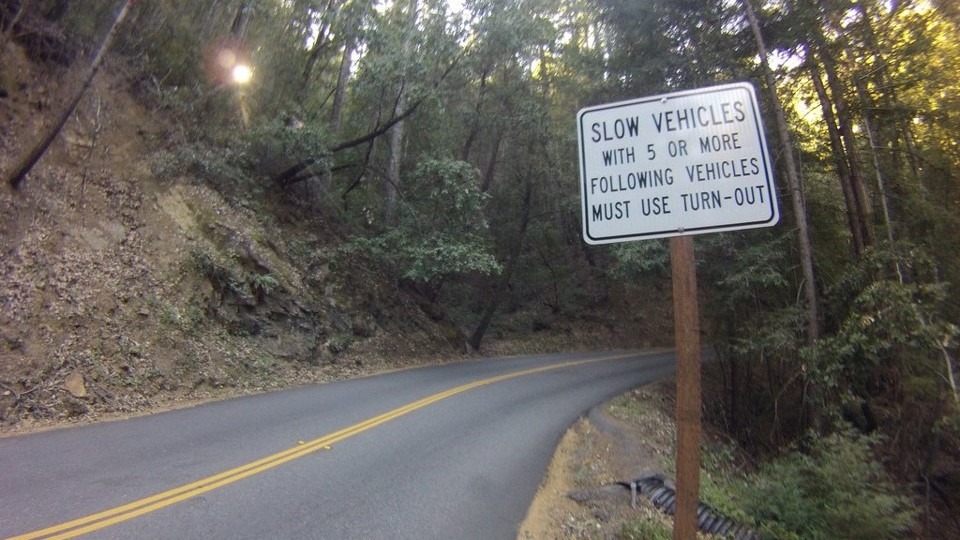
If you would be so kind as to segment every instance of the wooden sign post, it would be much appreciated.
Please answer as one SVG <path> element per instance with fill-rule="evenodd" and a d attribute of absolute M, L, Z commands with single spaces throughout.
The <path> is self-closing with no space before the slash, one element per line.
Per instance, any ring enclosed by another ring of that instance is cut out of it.
<path fill-rule="evenodd" d="M 755 91 L 750 83 L 734 83 L 583 108 L 577 115 L 584 241 L 592 245 L 670 237 L 677 366 L 677 424 L 675 540 L 694 540 L 697 530 L 696 511 L 698 503 L 701 425 L 701 367 L 695 255 L 691 235 L 774 226 L 780 219 L 769 156 Z"/>
<path fill-rule="evenodd" d="M 681 236 L 670 239 L 670 254 L 672 270 L 675 338 L 677 352 L 676 399 L 677 444 L 676 455 L 676 497 L 674 533 L 674 540 L 694 540 L 697 530 L 696 511 L 698 503 L 701 429 L 701 385 L 699 321 L 695 259 L 693 237 Z"/>

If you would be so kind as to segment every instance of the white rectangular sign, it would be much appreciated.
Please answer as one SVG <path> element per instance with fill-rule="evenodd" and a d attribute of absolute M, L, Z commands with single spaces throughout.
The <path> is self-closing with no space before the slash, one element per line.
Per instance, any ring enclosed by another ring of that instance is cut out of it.
<path fill-rule="evenodd" d="M 773 226 L 780 220 L 770 161 L 754 87 L 748 83 L 735 83 L 584 108 L 577 115 L 584 240 L 590 245 Z"/>

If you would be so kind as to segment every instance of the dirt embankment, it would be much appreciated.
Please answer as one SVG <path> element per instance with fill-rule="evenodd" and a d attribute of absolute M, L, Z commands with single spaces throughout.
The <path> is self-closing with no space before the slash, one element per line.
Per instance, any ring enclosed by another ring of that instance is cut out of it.
<path fill-rule="evenodd" d="M 238 204 L 191 176 L 161 177 L 153 171 L 182 141 L 160 111 L 143 106 L 117 62 L 104 68 L 49 151 L 18 190 L 0 185 L 0 430 L 6 432 L 156 409 L 226 396 L 354 376 L 459 355 L 445 331 L 448 322 L 434 320 L 376 270 L 335 259 L 338 234 L 325 221 L 294 205 L 277 212 L 281 201 L 269 194 L 248 205 Z M 57 83 L 69 69 L 30 60 L 22 47 L 11 43 L 2 54 L 3 95 L 0 99 L 0 172 L 9 170 L 19 153 L 34 141 L 63 97 Z"/>

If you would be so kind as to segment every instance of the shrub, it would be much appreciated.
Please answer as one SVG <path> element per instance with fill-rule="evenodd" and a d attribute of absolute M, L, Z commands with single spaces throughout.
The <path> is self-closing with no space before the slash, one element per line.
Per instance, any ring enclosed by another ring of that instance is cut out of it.
<path fill-rule="evenodd" d="M 795 451 L 763 466 L 757 474 L 738 486 L 736 490 L 746 512 L 754 517 L 758 529 L 764 537 L 780 539 L 812 539 L 877 540 L 899 538 L 910 528 L 916 513 L 909 496 L 897 492 L 893 484 L 888 481 L 882 467 L 871 455 L 871 445 L 876 442 L 873 438 L 847 433 L 840 433 L 817 439 L 808 453 Z"/>
<path fill-rule="evenodd" d="M 223 259 L 220 255 L 214 252 L 199 248 L 190 251 L 190 262 L 196 271 L 208 279 L 218 294 L 223 294 L 227 291 L 238 291 L 243 283 L 238 278 L 231 262 Z"/>
<path fill-rule="evenodd" d="M 327 346 L 328 350 L 334 355 L 338 355 L 347 351 L 354 342 L 353 336 L 346 334 L 341 334 L 336 336 L 335 336 L 328 341 Z"/>

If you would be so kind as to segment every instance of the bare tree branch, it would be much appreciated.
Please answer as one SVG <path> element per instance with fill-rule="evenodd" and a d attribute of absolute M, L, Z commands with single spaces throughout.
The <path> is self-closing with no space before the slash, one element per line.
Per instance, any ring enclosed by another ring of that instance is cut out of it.
<path fill-rule="evenodd" d="M 14 169 L 5 179 L 13 188 L 18 189 L 28 174 L 44 154 L 60 132 L 88 88 L 102 64 L 106 53 L 117 34 L 120 26 L 137 0 L 124 0 L 123 5 L 106 35 L 100 45 L 93 59 L 82 76 L 80 85 L 75 91 L 71 99 L 69 99 L 48 131 L 22 155 Z"/>
<path fill-rule="evenodd" d="M 430 93 L 427 93 L 403 111 L 396 115 L 386 122 L 364 135 L 338 144 L 330 148 L 329 152 L 332 154 L 361 145 L 378 138 L 386 133 L 395 125 L 414 114 Z M 297 175 L 322 159 L 322 156 L 305 159 L 274 176 L 272 180 L 277 184 L 284 185 Z M 431 90 L 435 91 L 452 72 L 465 54 L 461 52 L 434 83 Z"/>

